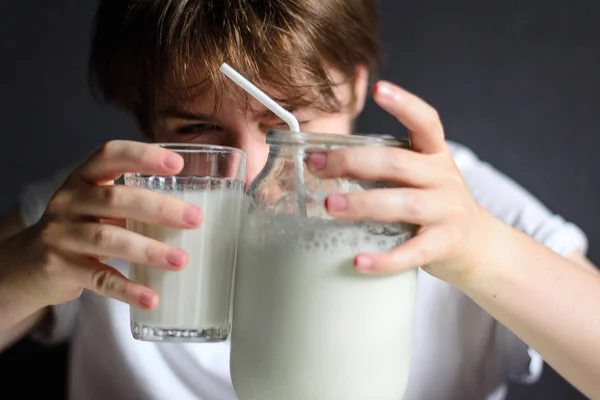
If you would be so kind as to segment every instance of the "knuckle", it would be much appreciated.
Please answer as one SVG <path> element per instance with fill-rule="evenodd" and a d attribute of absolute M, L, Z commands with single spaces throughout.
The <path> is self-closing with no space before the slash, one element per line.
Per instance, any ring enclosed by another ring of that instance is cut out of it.
<path fill-rule="evenodd" d="M 441 125 L 441 120 L 438 111 L 434 108 L 430 107 L 429 106 L 425 112 L 424 120 L 425 126 L 428 129 L 436 129 L 440 127 Z"/>
<path fill-rule="evenodd" d="M 112 207 L 118 204 L 120 199 L 120 189 L 116 186 L 107 186 L 100 188 L 101 193 L 102 201 L 107 207 Z"/>
<path fill-rule="evenodd" d="M 56 275 L 62 268 L 63 262 L 59 255 L 49 249 L 45 249 L 41 255 L 40 266 L 43 275 L 49 276 Z"/>
<path fill-rule="evenodd" d="M 367 194 L 369 192 L 360 192 L 356 193 L 351 193 L 347 195 L 348 207 L 348 211 L 349 211 L 355 214 L 364 214 L 370 206 L 370 201 Z"/>
<path fill-rule="evenodd" d="M 73 197 L 72 193 L 65 190 L 61 190 L 54 194 L 54 195 L 48 203 L 45 214 L 55 216 L 60 214 L 67 210 L 69 206 L 72 202 Z"/>
<path fill-rule="evenodd" d="M 411 261 L 411 265 L 418 266 L 424 266 L 430 263 L 431 261 L 431 251 L 423 246 L 418 246 L 420 247 L 415 248 L 413 252 Z"/>
<path fill-rule="evenodd" d="M 147 264 L 153 264 L 157 259 L 157 253 L 154 248 L 151 244 L 147 244 L 149 245 L 146 245 L 143 251 L 144 257 L 144 262 Z"/>
<path fill-rule="evenodd" d="M 123 147 L 124 141 L 118 140 L 112 140 L 105 143 L 97 150 L 96 154 L 96 158 L 108 159 L 113 158 L 119 153 L 121 152 Z"/>
<path fill-rule="evenodd" d="M 154 201 L 156 201 L 156 208 L 157 216 L 165 218 L 171 216 L 173 213 L 173 208 L 172 206 L 175 201 L 175 199 L 167 197 L 168 196 L 164 195 Z"/>
<path fill-rule="evenodd" d="M 50 221 L 44 224 L 41 228 L 40 233 L 39 231 L 40 239 L 41 243 L 46 247 L 50 248 L 54 247 L 54 244 L 58 237 L 62 236 L 62 230 L 60 224 L 58 222 Z"/>
<path fill-rule="evenodd" d="M 104 157 L 112 153 L 117 146 L 115 141 L 108 141 L 100 146 L 96 152 L 96 155 L 100 157 Z"/>
<path fill-rule="evenodd" d="M 177 199 L 169 197 L 168 195 L 158 194 L 158 195 L 147 193 L 141 193 L 139 198 L 135 203 L 138 209 L 143 210 L 147 218 L 151 219 L 159 223 L 166 223 L 168 224 L 177 221 L 178 215 L 183 215 L 185 203 L 181 202 L 181 205 Z"/>
<path fill-rule="evenodd" d="M 160 157 L 156 157 L 156 152 L 161 149 L 160 148 L 145 144 L 136 148 L 137 152 L 138 158 L 141 161 L 150 161 L 154 159 L 160 160 L 162 158 Z"/>
<path fill-rule="evenodd" d="M 151 145 L 143 144 L 137 144 L 131 143 L 126 146 L 124 150 L 128 158 L 137 164 L 143 164 L 148 160 L 152 160 L 153 158 L 151 153 L 153 149 Z"/>
<path fill-rule="evenodd" d="M 346 174 L 350 172 L 353 164 L 350 159 L 352 159 L 348 152 L 333 152 L 330 160 L 328 160 L 328 165 L 335 173 L 340 174 Z"/>
<path fill-rule="evenodd" d="M 94 228 L 92 232 L 92 241 L 96 246 L 101 247 L 108 247 L 110 244 L 112 239 L 108 227 L 105 225 L 100 224 Z"/>
<path fill-rule="evenodd" d="M 112 269 L 108 268 L 101 268 L 94 271 L 92 278 L 93 286 L 97 292 L 103 295 L 107 295 L 112 294 L 119 292 L 120 286 L 120 281 L 119 277 Z"/>
<path fill-rule="evenodd" d="M 405 197 L 405 205 L 407 213 L 412 216 L 419 219 L 423 216 L 424 212 L 425 205 L 424 204 L 423 197 L 413 192 L 414 193 L 408 193 Z"/>
<path fill-rule="evenodd" d="M 406 167 L 406 163 L 404 159 L 396 154 L 392 154 L 388 157 L 389 163 L 389 167 L 394 174 L 400 176 L 404 176 L 405 174 Z"/>
<path fill-rule="evenodd" d="M 412 96 L 408 96 L 405 102 L 405 108 L 407 113 L 417 116 L 422 120 L 427 115 L 429 111 L 432 107 L 419 97 L 414 95 Z"/>

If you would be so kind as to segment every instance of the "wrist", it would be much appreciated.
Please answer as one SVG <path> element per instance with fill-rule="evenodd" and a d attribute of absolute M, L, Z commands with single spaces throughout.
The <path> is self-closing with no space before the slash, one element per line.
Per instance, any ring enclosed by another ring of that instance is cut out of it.
<path fill-rule="evenodd" d="M 469 240 L 466 240 L 462 255 L 452 266 L 453 275 L 446 281 L 466 293 L 475 288 L 480 288 L 489 279 L 493 279 L 494 271 L 502 266 L 500 261 L 510 248 L 511 234 L 514 229 L 496 218 L 484 209 L 478 206 L 476 219 Z"/>
<path fill-rule="evenodd" d="M 509 284 L 522 268 L 524 260 L 529 258 L 528 246 L 533 240 L 523 233 L 499 220 L 484 210 L 483 218 L 480 233 L 466 259 L 464 267 L 465 272 L 452 284 L 467 295 L 477 297 L 481 296 L 494 298 L 497 291 L 501 289 L 503 285 Z"/>
<path fill-rule="evenodd" d="M 40 283 L 39 270 L 35 264 L 35 243 L 31 240 L 33 236 L 31 229 L 26 229 L 7 239 L 3 240 L 0 244 L 0 307 L 4 309 L 7 307 L 18 312 L 26 317 L 50 305 L 50 301 L 43 294 Z"/>

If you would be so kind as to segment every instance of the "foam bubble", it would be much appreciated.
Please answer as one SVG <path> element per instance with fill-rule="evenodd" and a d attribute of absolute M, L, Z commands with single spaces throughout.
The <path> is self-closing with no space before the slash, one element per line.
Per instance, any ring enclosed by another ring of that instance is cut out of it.
<path fill-rule="evenodd" d="M 377 224 L 372 222 L 364 223 L 315 218 L 307 218 L 291 214 L 275 214 L 271 212 L 254 210 L 247 215 L 242 233 L 242 240 L 263 244 L 267 246 L 275 246 L 283 248 L 300 248 L 306 251 L 330 252 L 335 251 L 353 251 L 358 252 L 369 251 L 388 251 L 409 239 L 414 234 L 414 228 L 406 224 Z M 389 229 L 390 225 L 394 229 Z"/>

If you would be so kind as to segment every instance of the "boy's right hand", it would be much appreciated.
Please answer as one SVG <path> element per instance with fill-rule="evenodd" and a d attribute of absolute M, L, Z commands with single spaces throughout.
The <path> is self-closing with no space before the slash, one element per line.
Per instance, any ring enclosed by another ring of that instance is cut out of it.
<path fill-rule="evenodd" d="M 124 222 L 129 219 L 145 223 L 183 229 L 196 228 L 202 220 L 201 209 L 173 197 L 139 188 L 114 185 L 114 181 L 127 172 L 135 172 L 162 175 L 174 175 L 181 171 L 184 161 L 178 154 L 154 145 L 128 141 L 113 141 L 107 143 L 71 174 L 63 186 L 53 197 L 40 221 L 27 232 L 26 248 L 21 249 L 27 260 L 19 263 L 22 277 L 29 278 L 15 280 L 25 283 L 39 295 L 42 305 L 58 304 L 78 297 L 85 288 L 144 309 L 154 308 L 158 302 L 157 294 L 142 285 L 129 280 L 116 270 L 103 262 L 110 258 L 117 258 L 166 270 L 180 270 L 187 262 L 187 254 L 183 251 L 127 230 Z"/>

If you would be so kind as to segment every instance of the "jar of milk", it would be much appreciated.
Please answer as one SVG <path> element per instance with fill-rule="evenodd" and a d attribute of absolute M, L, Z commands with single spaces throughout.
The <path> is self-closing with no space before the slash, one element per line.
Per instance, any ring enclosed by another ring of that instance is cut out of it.
<path fill-rule="evenodd" d="M 320 179 L 304 168 L 303 156 L 312 152 L 354 146 L 382 146 L 409 147 L 408 142 L 374 137 L 270 131 L 267 136 L 270 152 L 267 164 L 248 190 L 249 210 L 242 223 L 235 276 L 231 357 L 231 370 L 234 387 L 240 400 L 398 400 L 403 398 L 409 374 L 417 279 L 417 270 L 389 276 L 364 275 L 354 270 L 353 261 L 357 253 L 391 250 L 414 235 L 415 227 L 407 224 L 346 221 L 332 219 L 324 209 L 324 200 L 328 194 L 360 191 L 372 188 L 385 188 L 386 184 L 375 182 L 359 182 L 348 179 Z"/>

